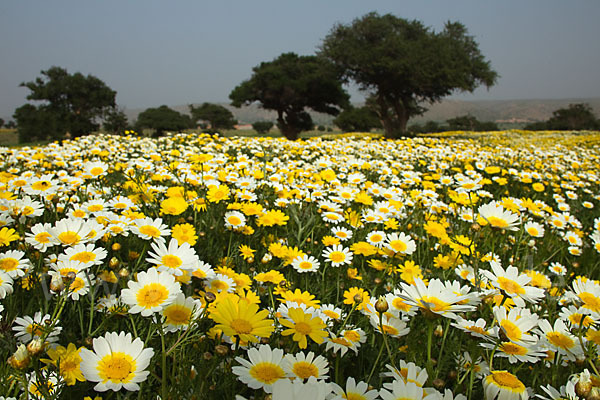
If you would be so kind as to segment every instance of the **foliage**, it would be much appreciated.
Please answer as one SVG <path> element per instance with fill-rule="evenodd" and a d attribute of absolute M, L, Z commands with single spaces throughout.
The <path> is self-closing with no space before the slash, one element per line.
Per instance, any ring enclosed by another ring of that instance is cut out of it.
<path fill-rule="evenodd" d="M 252 128 L 260 134 L 264 134 L 268 132 L 274 125 L 272 121 L 257 121 L 252 124 Z"/>
<path fill-rule="evenodd" d="M 105 115 L 105 119 L 104 121 L 103 128 L 108 132 L 116 134 L 122 134 L 129 129 L 129 125 L 127 117 L 123 110 L 116 107 L 107 112 Z"/>
<path fill-rule="evenodd" d="M 231 104 L 237 107 L 255 102 L 259 102 L 264 109 L 277 111 L 277 124 L 283 135 L 288 139 L 295 140 L 302 131 L 312 129 L 313 124 L 310 115 L 306 112 L 307 108 L 315 111 L 333 115 L 337 115 L 341 109 L 349 104 L 349 97 L 342 87 L 335 69 L 328 61 L 314 56 L 299 56 L 293 53 L 284 53 L 274 60 L 269 62 L 264 62 L 253 68 L 253 76 L 239 85 L 230 93 Z"/>
<path fill-rule="evenodd" d="M 59 123 L 56 114 L 51 111 L 46 107 L 37 107 L 31 104 L 26 104 L 16 109 L 13 115 L 15 122 L 16 120 L 19 143 L 41 140 L 45 140 L 49 138 L 57 138 L 59 130 Z"/>
<path fill-rule="evenodd" d="M 180 113 L 172 109 L 165 105 L 161 105 L 159 108 L 149 108 L 139 114 L 135 126 L 135 130 L 141 131 L 146 128 L 152 129 L 155 131 L 153 136 L 158 137 L 162 136 L 165 131 L 177 131 L 189 128 L 193 126 L 191 119 L 186 115 Z"/>
<path fill-rule="evenodd" d="M 468 35 L 466 27 L 459 22 L 447 22 L 443 30 L 437 34 L 417 20 L 410 21 L 388 14 L 381 16 L 373 11 L 348 25 L 336 24 L 321 44 L 320 55 L 332 61 L 343 73 L 344 79 L 356 81 L 360 88 L 371 95 L 387 136 L 391 138 L 406 134 L 407 121 L 412 116 L 422 114 L 425 110 L 422 103 L 434 103 L 456 91 L 472 91 L 480 85 L 491 86 L 496 82 L 497 74 L 483 57 L 474 38 Z"/>
<path fill-rule="evenodd" d="M 1 128 L 3 127 L 5 123 L 4 119 L 0 118 L 0 128 Z"/>
<path fill-rule="evenodd" d="M 319 385 L 320 399 L 332 397 L 386 399 L 487 399 L 572 398 L 574 388 L 600 390 L 600 331 L 598 321 L 600 306 L 600 181 L 597 175 L 599 133 L 503 131 L 465 138 L 386 140 L 365 133 L 295 142 L 265 137 L 231 139 L 203 134 L 178 134 L 156 139 L 100 134 L 38 146 L 5 149 L 0 161 L 2 205 L 0 235 L 0 392 L 1 397 L 25 399 L 219 399 L 309 398 Z"/>
<path fill-rule="evenodd" d="M 374 111 L 372 107 L 366 106 L 360 107 L 350 107 L 342 111 L 333 121 L 335 125 L 339 127 L 342 131 L 349 132 L 368 132 L 374 128 L 381 128 L 381 123 L 376 112 Z"/>
<path fill-rule="evenodd" d="M 490 121 L 486 122 L 478 121 L 474 116 L 468 115 L 464 115 L 453 118 L 446 121 L 448 125 L 448 130 L 457 131 L 495 131 L 499 130 L 497 124 Z"/>
<path fill-rule="evenodd" d="M 194 123 L 200 120 L 207 121 L 210 125 L 210 129 L 214 131 L 218 130 L 233 129 L 237 122 L 231 112 L 226 108 L 218 104 L 208 103 L 204 102 L 200 107 L 194 107 L 193 105 L 189 105 L 190 112 L 192 117 L 191 118 Z"/>
<path fill-rule="evenodd" d="M 98 121 L 109 110 L 115 107 L 115 99 L 116 93 L 97 77 L 90 75 L 85 76 L 81 73 L 69 74 L 66 69 L 54 66 L 45 71 L 41 71 L 42 76 L 30 82 L 24 82 L 19 85 L 31 90 L 26 99 L 43 103 L 36 107 L 37 114 L 31 107 L 20 108 L 19 115 L 27 125 L 20 130 L 22 138 L 29 138 L 28 134 L 35 134 L 31 129 L 31 120 L 40 121 L 46 119 L 54 121 L 53 125 L 32 137 L 47 135 L 53 138 L 59 138 L 68 132 L 72 137 L 76 137 L 88 134 L 98 129 L 99 125 Z M 31 114 L 26 117 L 25 113 Z M 19 120 L 15 119 L 19 125 Z"/>
<path fill-rule="evenodd" d="M 534 123 L 527 126 L 526 129 L 537 130 L 595 130 L 600 129 L 600 121 L 596 118 L 590 105 L 586 103 L 579 103 L 577 104 L 571 104 L 566 108 L 562 108 L 554 111 L 551 118 L 547 121 Z"/>

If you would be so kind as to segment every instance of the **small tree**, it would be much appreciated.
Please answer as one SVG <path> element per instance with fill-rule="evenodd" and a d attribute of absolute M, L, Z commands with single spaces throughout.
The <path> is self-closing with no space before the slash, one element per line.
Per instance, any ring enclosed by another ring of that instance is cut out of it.
<path fill-rule="evenodd" d="M 105 121 L 103 126 L 106 131 L 116 134 L 123 134 L 125 130 L 128 130 L 129 126 L 128 120 L 126 115 L 122 109 L 115 108 L 108 111 L 105 116 Z"/>
<path fill-rule="evenodd" d="M 211 130 L 233 129 L 237 122 L 232 113 L 226 108 L 220 105 L 205 102 L 199 107 L 194 107 L 193 105 L 189 105 L 192 120 L 195 124 L 199 120 L 208 121 L 210 125 Z"/>
<path fill-rule="evenodd" d="M 270 130 L 274 125 L 275 124 L 271 121 L 257 121 L 252 124 L 252 128 L 260 134 L 264 134 L 270 131 Z"/>
<path fill-rule="evenodd" d="M 56 119 L 56 115 L 44 107 L 36 107 L 30 104 L 25 104 L 15 110 L 13 117 L 16 122 L 19 143 L 31 142 L 35 141 L 44 140 L 57 137 L 58 128 L 58 123 Z"/>
<path fill-rule="evenodd" d="M 591 107 L 586 103 L 580 103 L 578 104 L 571 104 L 566 108 L 559 109 L 553 112 L 552 116 L 547 123 L 548 129 L 559 130 L 594 130 L 600 128 L 600 124 L 593 112 Z"/>
<path fill-rule="evenodd" d="M 149 108 L 138 115 L 138 118 L 135 124 L 135 129 L 141 132 L 144 128 L 155 129 L 154 137 L 158 137 L 163 135 L 164 131 L 177 131 L 192 127 L 192 122 L 189 117 L 169 108 L 168 106 L 163 105 L 157 108 Z"/>
<path fill-rule="evenodd" d="M 349 104 L 349 96 L 343 89 L 336 70 L 330 62 L 315 56 L 299 56 L 293 53 L 284 53 L 274 60 L 269 62 L 264 62 L 253 68 L 253 76 L 239 85 L 230 93 L 231 104 L 236 107 L 257 102 L 265 109 L 277 111 L 277 124 L 283 135 L 287 138 L 293 140 L 297 139 L 300 132 L 311 129 L 313 125 L 312 119 L 305 109 L 310 109 L 319 112 L 336 115 Z"/>
<path fill-rule="evenodd" d="M 25 87 L 31 91 L 26 99 L 43 102 L 38 108 L 42 115 L 52 115 L 55 125 L 53 130 L 45 130 L 53 137 L 59 137 L 68 132 L 75 137 L 88 134 L 98 129 L 99 125 L 98 120 L 110 109 L 115 107 L 115 100 L 116 92 L 108 87 L 104 82 L 92 75 L 85 76 L 81 73 L 69 74 L 66 69 L 54 66 L 40 73 L 44 76 L 33 81 L 21 83 L 20 87 Z M 24 110 L 31 115 L 31 109 L 27 106 Z"/>
<path fill-rule="evenodd" d="M 342 131 L 349 132 L 368 132 L 374 128 L 381 128 L 381 123 L 377 115 L 371 107 L 364 106 L 359 108 L 352 107 L 348 108 L 340 113 L 334 120 L 334 124 L 339 127 Z"/>
<path fill-rule="evenodd" d="M 351 25 L 335 25 L 323 42 L 319 54 L 333 62 L 342 72 L 345 79 L 354 81 L 373 98 L 377 111 L 388 138 L 405 135 L 408 118 L 421 114 L 426 110 L 422 104 L 436 102 L 456 91 L 472 91 L 482 84 L 489 87 L 495 83 L 498 75 L 480 53 L 478 45 L 462 24 L 448 21 L 442 31 L 437 33 L 424 26 L 420 21 L 410 21 L 387 14 L 382 16 L 373 12 L 353 21 Z"/>
<path fill-rule="evenodd" d="M 4 119 L 0 118 L 0 128 L 1 128 L 3 127 L 5 123 Z"/>

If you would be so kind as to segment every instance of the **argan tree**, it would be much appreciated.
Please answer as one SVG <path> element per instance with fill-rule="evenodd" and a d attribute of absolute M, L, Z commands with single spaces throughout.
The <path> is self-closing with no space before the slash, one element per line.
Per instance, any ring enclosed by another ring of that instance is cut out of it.
<path fill-rule="evenodd" d="M 229 94 L 233 106 L 238 107 L 258 102 L 263 109 L 277 111 L 277 125 L 285 137 L 292 140 L 296 140 L 300 132 L 310 129 L 314 125 L 311 117 L 306 110 L 311 109 L 318 112 L 336 115 L 344 108 L 349 105 L 349 97 L 343 88 L 336 70 L 329 61 L 315 56 L 302 56 L 292 53 L 284 53 L 274 60 L 269 62 L 264 62 L 253 68 L 253 76 L 239 85 Z"/>
<path fill-rule="evenodd" d="M 14 116 L 18 126 L 20 138 L 25 138 L 38 135 L 58 138 L 68 132 L 74 137 L 85 135 L 97 130 L 100 126 L 99 122 L 108 110 L 112 109 L 116 106 L 115 101 L 116 93 L 97 77 L 90 75 L 86 76 L 78 72 L 73 74 L 68 73 L 64 68 L 54 66 L 45 71 L 41 71 L 42 77 L 38 77 L 34 81 L 21 83 L 21 86 L 31 90 L 26 99 L 39 102 L 38 107 L 27 104 L 17 109 Z M 40 121 L 52 121 L 41 133 L 31 129 Z"/>
<path fill-rule="evenodd" d="M 343 79 L 357 83 L 360 89 L 369 94 L 381 121 L 387 137 L 392 138 L 407 135 L 406 127 L 410 117 L 422 114 L 426 109 L 424 105 L 434 103 L 457 91 L 473 91 L 480 85 L 491 86 L 496 82 L 498 75 L 482 55 L 474 38 L 468 35 L 466 27 L 459 22 L 447 22 L 442 32 L 435 32 L 419 21 L 402 19 L 390 14 L 382 15 L 372 12 L 347 25 L 339 24 L 333 27 L 322 43 L 318 54 L 334 63 L 342 71 Z"/>

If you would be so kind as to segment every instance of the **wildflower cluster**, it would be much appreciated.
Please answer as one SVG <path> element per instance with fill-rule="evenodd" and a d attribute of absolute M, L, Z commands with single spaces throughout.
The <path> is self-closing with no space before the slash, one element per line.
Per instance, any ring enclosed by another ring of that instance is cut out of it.
<path fill-rule="evenodd" d="M 528 132 L 499 132 L 468 138 L 421 138 L 391 142 L 368 136 L 293 142 L 262 138 L 227 139 L 203 134 L 175 135 L 157 140 L 139 137 L 89 136 L 40 147 L 0 148 L 0 338 L 6 367 L 0 368 L 0 393 L 16 397 L 26 393 L 30 398 L 79 398 L 138 392 L 140 398 L 264 398 L 270 393 L 274 399 L 457 399 L 596 398 L 600 392 L 600 284 L 597 269 L 600 264 L 600 171 L 598 134 L 543 133 L 534 146 L 527 144 Z"/>

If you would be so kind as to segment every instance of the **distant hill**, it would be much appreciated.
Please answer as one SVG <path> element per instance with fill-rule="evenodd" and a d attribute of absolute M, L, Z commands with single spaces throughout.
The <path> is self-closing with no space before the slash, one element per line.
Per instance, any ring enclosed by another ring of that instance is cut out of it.
<path fill-rule="evenodd" d="M 493 121 L 499 123 L 527 123 L 546 120 L 550 118 L 553 111 L 566 107 L 570 104 L 581 103 L 588 103 L 598 118 L 600 115 L 600 98 L 575 99 L 542 99 L 520 100 L 486 100 L 474 101 L 452 100 L 448 99 L 430 106 L 428 111 L 421 116 L 412 118 L 409 123 L 420 123 L 430 120 L 440 122 L 459 116 L 469 114 L 481 121 Z M 277 117 L 276 112 L 264 110 L 256 104 L 239 108 L 233 107 L 225 103 L 220 104 L 230 110 L 241 125 L 263 120 L 275 121 Z M 316 125 L 331 125 L 334 117 L 324 114 L 310 112 Z M 145 109 L 124 109 L 130 122 L 135 121 L 138 114 Z M 189 113 L 188 105 L 169 106 L 182 113 Z"/>

